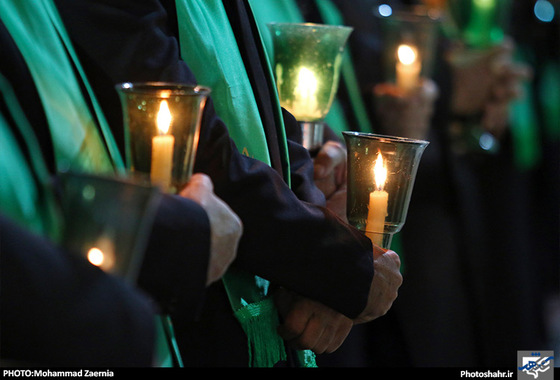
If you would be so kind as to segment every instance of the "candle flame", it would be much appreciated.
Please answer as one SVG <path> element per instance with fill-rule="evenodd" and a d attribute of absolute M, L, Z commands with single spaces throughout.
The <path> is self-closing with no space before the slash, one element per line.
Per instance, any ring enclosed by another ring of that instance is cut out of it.
<path fill-rule="evenodd" d="M 316 94 L 318 85 L 317 80 L 314 75 L 313 71 L 312 71 L 305 67 L 301 67 L 298 76 L 298 83 L 294 90 L 297 94 L 305 98 L 308 98 Z"/>
<path fill-rule="evenodd" d="M 96 266 L 100 266 L 103 264 L 104 260 L 104 255 L 103 251 L 98 248 L 94 247 L 88 251 L 87 256 L 88 261 L 92 264 Z"/>
<path fill-rule="evenodd" d="M 397 51 L 397 55 L 400 62 L 405 65 L 410 65 L 416 61 L 417 57 L 417 52 L 415 48 L 405 44 L 403 44 L 398 47 Z"/>
<path fill-rule="evenodd" d="M 383 190 L 387 177 L 387 169 L 384 164 L 383 159 L 383 158 L 380 152 L 378 152 L 377 155 L 373 170 L 375 183 L 377 190 Z"/>
<path fill-rule="evenodd" d="M 172 117 L 166 100 L 163 100 L 160 105 L 160 108 L 157 117 L 157 125 L 158 129 L 161 134 L 167 134 L 169 130 L 170 124 L 171 126 Z"/>

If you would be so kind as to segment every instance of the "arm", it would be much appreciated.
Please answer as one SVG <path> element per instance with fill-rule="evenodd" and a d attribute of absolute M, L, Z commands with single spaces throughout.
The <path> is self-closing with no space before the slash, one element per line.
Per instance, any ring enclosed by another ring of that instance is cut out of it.
<path fill-rule="evenodd" d="M 299 200 L 277 173 L 265 164 L 241 155 L 228 135 L 226 127 L 216 115 L 209 101 L 204 114 L 195 171 L 209 175 L 214 183 L 216 193 L 238 214 L 244 225 L 244 234 L 240 242 L 236 265 L 272 281 L 354 316 L 361 312 L 365 306 L 373 273 L 371 243 L 358 231 L 342 223 L 328 210 Z M 98 37 L 81 29 L 90 24 L 90 30 L 97 30 L 95 17 L 87 13 L 81 16 L 72 9 L 74 1 L 58 0 L 59 8 L 70 32 L 74 38 L 95 90 L 105 102 L 106 115 L 113 129 L 122 124 L 120 104 L 112 86 L 119 81 L 130 80 L 133 72 L 139 74 L 134 80 L 160 80 L 170 78 L 166 69 L 178 64 L 181 68 L 174 73 L 176 79 L 185 82 L 193 79 L 184 63 L 177 60 L 178 48 L 176 38 L 160 34 L 165 16 L 156 4 L 149 12 L 144 7 L 132 8 L 141 15 L 132 20 L 130 29 L 121 25 L 128 18 L 119 14 L 113 22 L 106 19 L 114 16 L 110 8 L 127 9 L 115 6 L 113 1 L 93 2 L 98 8 L 108 7 L 100 18 L 105 27 L 120 26 L 122 38 L 105 38 L 101 44 L 96 42 Z M 142 45 L 139 52 L 109 46 L 129 45 L 127 33 L 132 33 L 131 42 L 148 32 L 156 34 L 161 41 Z M 152 47 L 159 53 L 149 54 Z M 334 284 L 345 283 L 346 287 L 339 287 Z M 164 48 L 172 52 L 161 53 Z M 154 3 L 146 0 L 143 5 Z M 117 4 L 128 3 L 124 0 Z"/>
<path fill-rule="evenodd" d="M 202 129 L 195 170 L 206 173 L 213 179 L 217 195 L 224 199 L 243 221 L 244 234 L 240 242 L 237 260 L 234 264 L 271 281 L 327 305 L 349 316 L 355 316 L 363 310 L 366 304 L 373 273 L 373 261 L 371 243 L 362 233 L 341 221 L 331 212 L 325 208 L 299 200 L 277 173 L 261 162 L 242 156 L 228 137 L 225 125 L 214 113 L 210 101 L 203 115 L 203 122 L 206 127 Z"/>
<path fill-rule="evenodd" d="M 30 233 L 0 215 L 1 266 L 2 270 L 0 306 L 2 326 L 1 350 L 3 359 L 11 359 L 29 364 L 102 367 L 121 366 L 151 366 L 155 341 L 155 313 L 150 300 L 132 287 L 92 266 L 80 257 L 71 255 L 44 239 Z"/>

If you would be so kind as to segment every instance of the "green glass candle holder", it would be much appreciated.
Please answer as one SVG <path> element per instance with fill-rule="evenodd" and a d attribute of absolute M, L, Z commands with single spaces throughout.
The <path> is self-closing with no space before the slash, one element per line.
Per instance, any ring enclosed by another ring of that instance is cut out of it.
<path fill-rule="evenodd" d="M 338 88 L 344 49 L 348 38 L 353 29 L 351 27 L 326 25 L 309 23 L 269 23 L 268 27 L 272 35 L 274 64 L 273 65 L 281 106 L 287 109 L 301 123 L 303 135 L 303 145 L 310 150 L 322 145 L 324 120 L 330 109 Z"/>
<path fill-rule="evenodd" d="M 448 0 L 448 14 L 451 18 L 459 38 L 468 46 L 472 48 L 486 48 L 500 43 L 503 41 L 510 18 L 512 0 Z"/>
<path fill-rule="evenodd" d="M 405 222 L 415 179 L 421 157 L 429 142 L 425 141 L 398 137 L 356 132 L 342 132 L 347 146 L 348 161 L 347 217 L 350 224 L 362 231 L 378 246 L 389 249 L 393 235 L 401 230 Z"/>
<path fill-rule="evenodd" d="M 198 143 L 201 115 L 210 90 L 200 86 L 169 83 L 149 82 L 147 83 L 123 83 L 116 86 L 122 103 L 125 132 L 127 165 L 133 176 L 162 188 L 166 192 L 175 193 L 181 189 L 191 177 Z"/>
<path fill-rule="evenodd" d="M 64 220 L 62 244 L 69 250 L 86 258 L 90 263 L 99 267 L 106 272 L 120 277 L 131 283 L 135 283 L 144 255 L 144 251 L 161 194 L 156 187 L 139 185 L 128 180 L 110 177 L 68 172 L 60 174 L 61 202 Z"/>
<path fill-rule="evenodd" d="M 381 21 L 383 43 L 385 47 L 383 51 L 383 69 L 386 82 L 393 83 L 405 92 L 413 91 L 419 84 L 422 77 L 428 78 L 432 76 L 437 40 L 437 29 L 439 18 L 431 15 L 422 8 L 417 7 L 396 11 L 388 16 L 378 16 Z"/>

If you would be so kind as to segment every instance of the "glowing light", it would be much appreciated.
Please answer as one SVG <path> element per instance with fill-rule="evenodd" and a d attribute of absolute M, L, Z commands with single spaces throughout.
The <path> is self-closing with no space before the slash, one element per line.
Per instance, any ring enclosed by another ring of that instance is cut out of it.
<path fill-rule="evenodd" d="M 549 1 L 545 0 L 537 0 L 534 6 L 534 13 L 537 18 L 543 22 L 550 22 L 554 19 L 555 11 L 553 5 Z"/>
<path fill-rule="evenodd" d="M 92 264 L 96 266 L 102 266 L 104 261 L 104 253 L 99 248 L 93 247 L 88 251 L 87 256 L 88 261 Z"/>
<path fill-rule="evenodd" d="M 408 45 L 403 44 L 398 47 L 397 54 L 398 58 L 400 62 L 406 65 L 410 65 L 416 61 L 417 54 L 415 49 L 412 47 Z"/>
<path fill-rule="evenodd" d="M 305 97 L 310 97 L 315 95 L 317 91 L 318 84 L 313 72 L 305 67 L 301 67 L 298 76 L 298 84 L 295 89 L 295 92 Z"/>
<path fill-rule="evenodd" d="M 166 134 L 169 130 L 169 128 L 171 124 L 172 118 L 167 101 L 163 100 L 160 105 L 160 108 L 157 117 L 157 126 L 161 134 Z"/>
<path fill-rule="evenodd" d="M 384 164 L 383 159 L 383 158 L 380 152 L 378 152 L 377 155 L 373 170 L 374 174 L 374 178 L 376 187 L 379 190 L 383 190 L 387 177 L 387 169 Z"/>
<path fill-rule="evenodd" d="M 488 9 L 494 7 L 495 5 L 495 0 L 473 0 L 474 4 L 480 8 L 484 8 Z"/>
<path fill-rule="evenodd" d="M 386 17 L 391 16 L 392 12 L 392 9 L 390 5 L 386 4 L 382 4 L 378 6 L 378 11 L 381 16 Z"/>

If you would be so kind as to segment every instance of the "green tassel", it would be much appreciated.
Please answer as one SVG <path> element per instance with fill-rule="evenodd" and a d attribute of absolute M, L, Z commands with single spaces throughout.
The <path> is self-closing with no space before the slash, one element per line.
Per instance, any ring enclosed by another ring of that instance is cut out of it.
<path fill-rule="evenodd" d="M 316 363 L 316 357 L 314 353 L 310 350 L 305 350 L 301 351 L 298 351 L 297 354 L 300 362 L 300 366 L 306 368 L 316 368 L 318 367 Z"/>
<path fill-rule="evenodd" d="M 272 367 L 281 360 L 286 360 L 286 353 L 283 341 L 278 334 L 276 329 L 279 324 L 277 313 L 272 300 L 268 298 L 258 302 L 249 304 L 237 310 L 235 314 L 247 336 L 249 345 L 249 367 Z"/>

